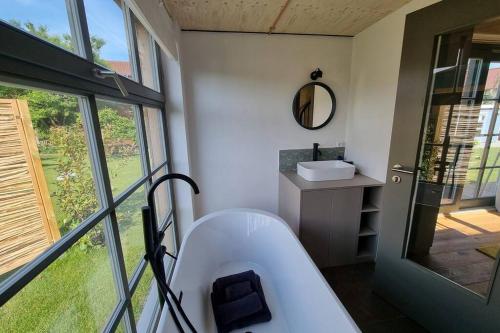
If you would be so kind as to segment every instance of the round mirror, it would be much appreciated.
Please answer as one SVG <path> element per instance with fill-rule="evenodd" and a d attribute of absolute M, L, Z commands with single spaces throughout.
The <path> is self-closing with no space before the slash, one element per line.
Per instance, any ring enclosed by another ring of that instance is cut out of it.
<path fill-rule="evenodd" d="M 321 128 L 330 122 L 334 115 L 336 107 L 336 99 L 332 90 L 326 85 L 320 82 L 312 82 L 301 87 L 294 97 L 293 106 L 293 115 L 297 122 L 304 128 L 312 130 Z"/>

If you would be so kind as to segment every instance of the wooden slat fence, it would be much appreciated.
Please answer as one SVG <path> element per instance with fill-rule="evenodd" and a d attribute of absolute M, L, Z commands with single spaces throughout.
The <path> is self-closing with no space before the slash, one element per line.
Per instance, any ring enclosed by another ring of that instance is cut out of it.
<path fill-rule="evenodd" d="M 0 275 L 10 271 L 32 260 L 57 240 L 60 236 L 37 146 L 35 134 L 26 101 L 11 99 L 0 99 Z"/>

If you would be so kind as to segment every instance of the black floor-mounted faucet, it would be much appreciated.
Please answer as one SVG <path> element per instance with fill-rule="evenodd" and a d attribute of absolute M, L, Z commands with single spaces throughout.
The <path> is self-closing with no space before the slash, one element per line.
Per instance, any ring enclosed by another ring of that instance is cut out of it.
<path fill-rule="evenodd" d="M 164 236 L 164 232 L 159 230 L 155 212 L 154 192 L 160 184 L 171 179 L 179 179 L 188 183 L 192 188 L 195 194 L 199 194 L 199 190 L 197 184 L 188 176 L 181 174 L 172 173 L 163 176 L 158 179 L 152 184 L 147 196 L 148 205 L 142 208 L 142 213 L 146 253 L 145 258 L 149 262 L 158 285 L 161 307 L 163 307 L 163 302 L 167 303 L 168 309 L 177 328 L 180 333 L 185 332 L 173 307 L 172 302 L 173 302 L 178 312 L 192 333 L 197 332 L 181 305 L 180 297 L 176 296 L 168 284 L 166 279 L 163 260 L 165 253 L 174 259 L 178 259 L 174 255 L 170 254 L 162 243 Z"/>
<path fill-rule="evenodd" d="M 319 149 L 319 143 L 313 143 L 313 161 L 318 161 L 318 156 L 321 155 L 321 151 Z"/>

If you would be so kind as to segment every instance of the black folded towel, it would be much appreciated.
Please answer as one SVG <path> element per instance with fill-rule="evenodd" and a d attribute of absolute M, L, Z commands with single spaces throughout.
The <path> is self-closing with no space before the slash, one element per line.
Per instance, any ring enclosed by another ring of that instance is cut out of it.
<path fill-rule="evenodd" d="M 228 325 L 236 321 L 254 314 L 262 310 L 262 304 L 259 297 L 257 293 L 253 292 L 252 293 L 234 301 L 222 304 L 216 307 L 215 312 L 216 316 L 220 319 L 220 323 L 224 326 Z"/>
<path fill-rule="evenodd" d="M 225 300 L 229 302 L 232 301 L 237 300 L 243 297 L 252 293 L 253 291 L 250 281 L 243 281 L 245 282 L 240 282 L 227 286 L 224 290 Z"/>
<path fill-rule="evenodd" d="M 257 323 L 266 322 L 271 320 L 271 314 L 266 303 L 259 276 L 251 270 L 244 272 L 224 277 L 217 279 L 213 284 L 213 291 L 211 295 L 213 311 L 219 333 L 226 333 L 232 330 L 246 327 Z"/>

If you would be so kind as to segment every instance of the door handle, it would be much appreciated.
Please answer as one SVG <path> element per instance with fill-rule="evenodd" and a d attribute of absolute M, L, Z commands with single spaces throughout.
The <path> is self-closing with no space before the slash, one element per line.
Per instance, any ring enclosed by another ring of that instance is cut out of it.
<path fill-rule="evenodd" d="M 414 174 L 415 171 L 414 168 L 409 167 L 401 165 L 402 164 L 395 164 L 392 168 L 391 170 L 395 172 L 403 173 L 408 174 Z"/>

